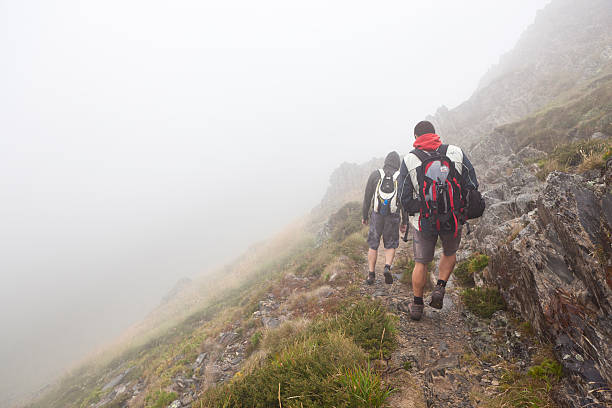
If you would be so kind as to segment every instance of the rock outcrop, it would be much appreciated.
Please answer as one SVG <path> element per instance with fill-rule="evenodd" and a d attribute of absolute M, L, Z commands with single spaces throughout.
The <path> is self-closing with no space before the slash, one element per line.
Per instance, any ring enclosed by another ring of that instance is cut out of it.
<path fill-rule="evenodd" d="M 320 214 L 325 219 L 349 201 L 362 201 L 364 189 L 368 178 L 375 169 L 381 168 L 384 162 L 384 158 L 375 158 L 363 164 L 347 163 L 343 163 L 337 168 L 333 172 L 330 177 L 330 184 L 320 204 L 312 212 L 316 214 Z"/>
<path fill-rule="evenodd" d="M 552 340 L 555 345 L 555 351 L 567 374 L 567 406 L 603 406 L 612 403 L 610 388 L 612 381 L 612 272 L 610 239 L 612 230 L 612 196 L 601 180 L 590 181 L 581 176 L 554 172 L 549 175 L 545 188 L 537 200 L 537 208 L 520 218 L 524 225 L 512 240 L 491 251 L 490 280 L 499 287 L 508 304 L 527 318 L 539 334 Z"/>

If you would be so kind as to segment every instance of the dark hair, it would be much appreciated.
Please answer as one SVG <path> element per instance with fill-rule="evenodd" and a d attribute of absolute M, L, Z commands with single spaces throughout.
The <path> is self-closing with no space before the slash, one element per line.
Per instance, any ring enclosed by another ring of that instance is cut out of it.
<path fill-rule="evenodd" d="M 431 133 L 435 133 L 435 129 L 432 123 L 428 121 L 421 121 L 415 126 L 414 131 L 414 135 L 417 137 L 422 135 Z"/>

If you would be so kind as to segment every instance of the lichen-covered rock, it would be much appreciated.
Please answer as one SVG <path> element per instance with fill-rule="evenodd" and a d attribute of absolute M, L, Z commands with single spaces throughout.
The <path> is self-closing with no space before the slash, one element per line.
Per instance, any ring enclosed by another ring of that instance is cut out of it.
<path fill-rule="evenodd" d="M 612 229 L 612 198 L 609 193 L 599 194 L 591 190 L 582 176 L 554 172 L 547 178 L 547 185 L 537 202 L 537 211 L 516 239 L 502 245 L 492 255 L 490 266 L 490 277 L 499 287 L 509 305 L 524 316 L 540 334 L 551 339 L 556 345 L 556 354 L 572 381 L 568 382 L 575 390 L 575 406 L 606 406 L 601 404 L 612 403 L 610 388 L 612 381 L 612 268 L 610 264 L 610 233 Z"/>

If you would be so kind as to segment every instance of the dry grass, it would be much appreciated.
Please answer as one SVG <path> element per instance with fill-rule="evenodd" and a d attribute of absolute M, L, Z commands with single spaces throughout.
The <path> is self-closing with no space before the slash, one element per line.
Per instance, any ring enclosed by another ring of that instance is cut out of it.
<path fill-rule="evenodd" d="M 573 143 L 562 145 L 558 147 L 544 159 L 540 160 L 538 163 L 539 170 L 537 174 L 539 179 L 544 180 L 552 171 L 559 171 L 569 173 L 576 173 L 580 174 L 590 170 L 597 170 L 605 168 L 606 161 L 612 154 L 612 140 L 607 139 L 605 140 L 592 140 Z"/>

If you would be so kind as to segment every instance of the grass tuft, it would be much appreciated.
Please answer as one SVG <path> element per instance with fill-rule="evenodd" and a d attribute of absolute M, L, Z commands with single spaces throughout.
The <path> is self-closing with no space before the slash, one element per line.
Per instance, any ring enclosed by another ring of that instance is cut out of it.
<path fill-rule="evenodd" d="M 560 364 L 556 361 L 549 358 L 545 358 L 539 365 L 533 366 L 528 369 L 527 374 L 531 377 L 535 379 L 543 381 L 550 385 L 553 382 L 560 379 L 562 376 L 562 368 Z"/>
<path fill-rule="evenodd" d="M 505 304 L 502 297 L 497 289 L 491 288 L 480 288 L 467 288 L 461 292 L 461 297 L 464 304 L 471 312 L 480 317 L 486 318 L 490 318 L 496 311 L 505 309 Z"/>
<path fill-rule="evenodd" d="M 390 386 L 383 386 L 380 376 L 373 371 L 369 363 L 365 366 L 358 366 L 344 369 L 339 380 L 343 391 L 348 395 L 348 407 L 370 408 L 383 407 L 387 399 L 394 391 Z"/>
<path fill-rule="evenodd" d="M 568 173 L 582 173 L 589 170 L 600 169 L 605 168 L 606 159 L 610 157 L 612 150 L 612 141 L 608 139 L 602 140 L 590 140 L 566 144 L 557 147 L 545 158 L 537 162 L 539 169 L 537 176 L 540 180 L 545 180 L 549 173 L 553 171 L 560 171 Z"/>
<path fill-rule="evenodd" d="M 174 392 L 167 392 L 163 390 L 159 390 L 148 396 L 146 400 L 147 404 L 147 408 L 165 408 L 175 400 L 177 399 L 177 394 Z"/>
<path fill-rule="evenodd" d="M 476 285 L 473 277 L 474 273 L 480 272 L 486 267 L 488 266 L 489 258 L 487 255 L 477 253 L 471 256 L 467 259 L 457 264 L 453 273 L 455 278 L 462 286 L 466 286 L 470 287 Z"/>
<path fill-rule="evenodd" d="M 378 301 L 374 301 L 366 299 L 344 307 L 341 311 L 336 320 L 341 330 L 353 339 L 357 345 L 358 345 L 368 353 L 370 359 L 389 359 L 391 352 L 396 348 L 396 330 L 395 321 L 392 315 L 388 314 L 385 307 Z"/>

